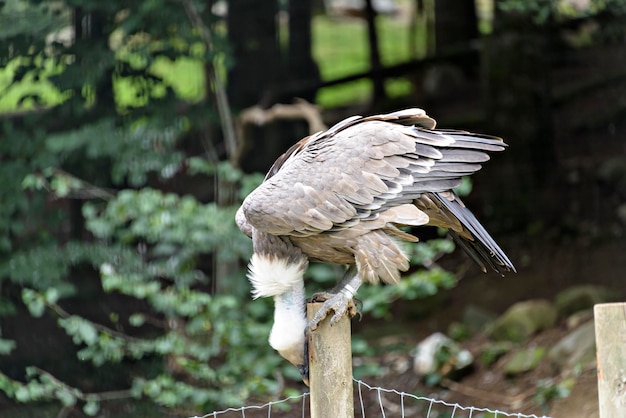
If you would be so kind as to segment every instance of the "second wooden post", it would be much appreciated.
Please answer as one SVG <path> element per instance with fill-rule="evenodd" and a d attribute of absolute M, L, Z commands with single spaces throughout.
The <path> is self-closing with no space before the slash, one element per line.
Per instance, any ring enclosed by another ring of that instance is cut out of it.
<path fill-rule="evenodd" d="M 599 406 L 600 418 L 626 418 L 626 303 L 608 303 L 596 305 L 594 309 L 597 356 L 597 367 L 599 398 Z"/>
<path fill-rule="evenodd" d="M 351 337 L 350 319 L 345 314 L 341 319 L 330 327 L 330 317 L 325 318 L 316 330 L 312 332 L 309 338 L 309 374 L 311 418 L 326 418 L 330 417 L 343 418 L 354 418 L 354 408 L 352 370 Z M 307 316 L 310 321 L 323 303 L 307 303 Z"/>

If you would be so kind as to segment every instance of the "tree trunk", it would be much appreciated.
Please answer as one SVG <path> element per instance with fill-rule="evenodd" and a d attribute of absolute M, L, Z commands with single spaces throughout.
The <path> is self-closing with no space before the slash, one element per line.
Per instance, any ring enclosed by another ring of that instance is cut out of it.
<path fill-rule="evenodd" d="M 370 69 L 375 72 L 372 80 L 373 84 L 373 103 L 376 104 L 381 102 L 386 98 L 386 94 L 384 84 L 384 79 L 379 75 L 377 75 L 377 70 L 382 68 L 376 25 L 376 12 L 373 6 L 373 0 L 365 0 L 365 14 L 368 30 L 368 42 L 370 54 Z"/>
<path fill-rule="evenodd" d="M 442 0 L 435 0 L 435 47 L 438 54 L 457 50 L 471 48 L 471 40 L 476 40 L 479 36 L 477 15 L 474 1 Z M 478 55 L 467 55 L 463 54 L 459 59 L 452 60 L 450 63 L 464 71 L 468 75 L 476 76 L 478 72 Z"/>
<path fill-rule="evenodd" d="M 313 58 L 312 51 L 312 32 L 311 28 L 312 10 L 313 4 L 312 0 L 289 0 L 289 28 L 288 61 L 289 90 L 285 92 L 288 96 L 293 91 L 307 91 L 306 95 L 302 98 L 310 102 L 315 102 L 316 90 L 312 89 L 306 89 L 307 86 L 318 85 L 321 80 L 319 69 Z M 290 102 L 292 97 L 285 96 L 283 101 Z"/>
<path fill-rule="evenodd" d="M 439 50 L 460 45 L 465 45 L 470 40 L 478 38 L 478 24 L 476 10 L 474 1 L 442 0 L 435 0 L 435 25 L 436 45 L 438 52 Z"/>
<path fill-rule="evenodd" d="M 234 65 L 228 76 L 228 91 L 231 105 L 238 110 L 260 103 L 265 107 L 271 106 L 276 100 L 276 83 L 280 78 L 280 65 L 281 59 L 277 33 L 277 26 L 276 19 L 278 11 L 278 1 L 265 1 L 261 8 L 255 0 L 230 0 L 227 23 L 228 29 L 228 37 L 233 53 Z"/>

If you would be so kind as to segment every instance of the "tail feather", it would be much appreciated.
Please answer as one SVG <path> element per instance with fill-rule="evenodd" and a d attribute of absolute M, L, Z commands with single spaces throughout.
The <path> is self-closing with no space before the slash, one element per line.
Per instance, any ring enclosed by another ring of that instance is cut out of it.
<path fill-rule="evenodd" d="M 448 210 L 459 220 L 472 237 L 465 237 L 453 230 L 449 230 L 450 235 L 469 256 L 485 271 L 489 267 L 499 274 L 503 275 L 507 271 L 516 271 L 512 263 L 503 251 L 476 218 L 470 210 L 460 204 L 458 200 L 449 200 L 438 193 L 433 193 L 443 205 Z"/>

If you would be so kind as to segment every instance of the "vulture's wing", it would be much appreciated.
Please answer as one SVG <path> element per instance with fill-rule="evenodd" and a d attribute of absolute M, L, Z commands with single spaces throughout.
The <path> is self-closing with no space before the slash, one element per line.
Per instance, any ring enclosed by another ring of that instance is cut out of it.
<path fill-rule="evenodd" d="M 276 174 L 287 160 L 301 152 L 309 142 L 313 142 L 323 137 L 329 137 L 346 128 L 357 123 L 369 120 L 377 120 L 388 121 L 401 124 L 419 126 L 429 129 L 433 129 L 436 123 L 434 119 L 428 117 L 422 109 L 408 109 L 388 114 L 372 116 L 365 118 L 358 116 L 349 117 L 338 123 L 326 131 L 319 132 L 311 136 L 307 136 L 292 146 L 276 160 L 268 172 L 265 179 L 266 180 Z"/>
<path fill-rule="evenodd" d="M 459 185 L 462 176 L 471 174 L 480 169 L 481 163 L 490 159 L 486 152 L 503 150 L 506 145 L 498 138 L 478 135 L 462 131 L 434 130 L 435 122 L 420 109 L 410 109 L 399 112 L 363 118 L 353 117 L 345 120 L 326 131 L 304 139 L 279 158 L 270 170 L 264 182 L 244 200 L 242 210 L 249 224 L 262 231 L 276 235 L 308 236 L 350 227 L 362 221 L 376 218 L 379 214 L 392 208 L 411 203 L 429 194 L 447 192 L 447 198 L 433 198 L 438 202 L 434 207 L 445 212 L 454 224 L 464 223 L 467 217 L 459 219 L 447 205 L 459 206 L 450 190 Z M 462 236 L 463 226 L 454 229 Z M 431 214 L 436 214 L 436 208 L 431 210 Z"/>

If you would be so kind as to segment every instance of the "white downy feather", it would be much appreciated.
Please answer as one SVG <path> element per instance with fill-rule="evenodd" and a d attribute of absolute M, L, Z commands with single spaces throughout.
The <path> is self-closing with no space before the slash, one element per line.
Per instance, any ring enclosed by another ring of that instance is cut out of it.
<path fill-rule="evenodd" d="M 303 281 L 303 276 L 306 265 L 301 263 L 293 264 L 288 263 L 286 260 L 273 257 L 268 257 L 255 253 L 252 256 L 249 266 L 248 277 L 253 287 L 252 294 L 254 298 L 275 296 L 280 295 L 286 292 L 296 284 Z"/>

